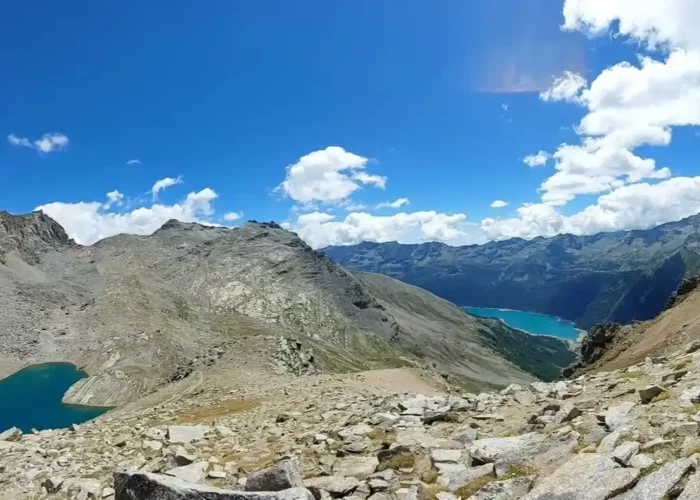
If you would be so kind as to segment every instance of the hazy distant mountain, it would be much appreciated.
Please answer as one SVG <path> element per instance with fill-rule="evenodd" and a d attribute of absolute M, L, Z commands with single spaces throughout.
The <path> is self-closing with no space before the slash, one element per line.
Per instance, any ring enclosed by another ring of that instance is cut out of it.
<path fill-rule="evenodd" d="M 407 245 L 395 243 L 365 243 L 344 247 L 329 247 L 322 250 L 338 263 L 348 268 L 382 273 L 426 289 L 461 306 L 501 307 L 534 311 L 558 316 L 574 321 L 583 328 L 602 321 L 626 322 L 653 318 L 664 308 L 664 304 L 684 276 L 692 275 L 700 270 L 700 215 L 646 230 L 606 233 L 589 236 L 562 235 L 550 238 L 537 238 L 532 240 L 514 239 L 480 245 L 453 247 L 438 243 Z"/>
<path fill-rule="evenodd" d="M 118 235 L 89 246 L 76 245 L 56 222 L 39 212 L 16 217 L 0 211 L 0 376 L 23 364 L 48 361 L 73 361 L 91 375 L 71 390 L 68 402 L 113 405 L 123 404 L 200 369 L 261 369 L 289 362 L 294 370 L 311 361 L 321 371 L 344 372 L 383 367 L 434 365 L 437 370 L 474 388 L 504 386 L 511 382 L 533 380 L 531 373 L 553 377 L 573 356 L 564 343 L 524 334 L 494 322 L 478 320 L 430 293 L 383 276 L 350 273 L 276 224 L 248 223 L 234 230 L 170 221 L 150 236 Z M 299 341 L 280 351 L 281 339 L 291 337 Z M 511 363 L 498 353 L 508 354 L 517 345 L 518 354 Z M 300 362 L 291 356 L 300 348 Z M 301 356 L 312 347 L 314 355 Z"/>

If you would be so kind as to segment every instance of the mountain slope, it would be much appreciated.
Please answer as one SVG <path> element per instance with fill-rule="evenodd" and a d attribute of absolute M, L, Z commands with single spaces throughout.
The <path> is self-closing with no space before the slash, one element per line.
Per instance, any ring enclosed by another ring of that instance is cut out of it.
<path fill-rule="evenodd" d="M 331 372 L 346 372 L 373 368 L 434 363 L 436 369 L 471 387 L 497 387 L 534 377 L 500 357 L 491 346 L 492 328 L 470 317 L 435 296 L 393 281 L 370 287 L 371 277 L 356 277 L 275 224 L 249 223 L 235 230 L 169 221 L 151 236 L 118 235 L 86 247 L 73 244 L 57 224 L 41 214 L 17 217 L 6 214 L 0 241 L 9 241 L 0 264 L 0 368 L 5 375 L 21 364 L 61 360 L 72 361 L 91 374 L 68 391 L 66 402 L 109 406 L 123 404 L 199 370 L 220 370 L 239 373 L 308 373 L 318 369 Z M 548 369 L 565 364 L 558 351 L 551 351 L 541 364 Z M 421 310 L 411 310 L 416 300 L 427 306 Z M 460 346 L 446 351 L 441 344 Z M 400 297 L 404 304 L 391 301 L 391 297 Z M 420 348 L 429 354 L 421 359 Z"/>
<path fill-rule="evenodd" d="M 610 321 L 621 323 L 654 318 L 662 310 L 667 299 L 683 278 L 700 271 L 700 215 L 646 230 L 597 234 L 592 236 L 561 235 L 551 238 L 538 238 L 531 240 L 514 239 L 480 245 L 453 247 L 438 243 L 407 245 L 395 243 L 366 243 L 345 247 L 330 247 L 321 250 L 341 265 L 353 269 L 382 273 L 426 289 L 458 305 L 511 308 L 534 311 L 570 319 L 585 329 L 599 322 Z"/>
<path fill-rule="evenodd" d="M 610 371 L 628 367 L 634 364 L 642 362 L 648 357 L 656 358 L 678 350 L 682 346 L 691 342 L 700 341 L 700 277 L 694 277 L 685 280 L 669 301 L 667 309 L 652 320 L 625 325 L 621 325 L 609 323 L 598 325 L 589 332 L 583 342 L 580 362 L 567 370 L 567 375 L 574 376 L 584 372 L 599 371 Z"/>

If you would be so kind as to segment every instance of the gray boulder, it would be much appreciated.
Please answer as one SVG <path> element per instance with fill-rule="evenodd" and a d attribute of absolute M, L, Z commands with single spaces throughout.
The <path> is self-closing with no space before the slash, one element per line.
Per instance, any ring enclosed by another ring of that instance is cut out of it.
<path fill-rule="evenodd" d="M 662 467 L 661 469 L 648 475 L 641 479 L 630 493 L 625 498 L 625 500 L 661 500 L 667 497 L 668 493 L 691 471 L 694 466 L 694 462 L 690 459 L 679 459 Z"/>
<path fill-rule="evenodd" d="M 174 477 L 137 471 L 118 471 L 114 475 L 115 500 L 253 500 L 315 500 L 312 494 L 307 488 L 294 488 L 277 492 L 245 492 L 222 489 L 203 485 L 192 484 Z"/>
<path fill-rule="evenodd" d="M 700 498 L 700 473 L 696 472 L 689 480 L 684 489 L 678 500 L 696 500 Z"/>
<path fill-rule="evenodd" d="M 532 491 L 523 498 L 527 500 L 606 500 L 629 489 L 637 480 L 640 474 L 638 470 L 622 468 L 610 457 L 598 454 L 580 454 L 574 456 L 550 475 L 539 482 Z"/>
<path fill-rule="evenodd" d="M 248 477 L 245 487 L 245 491 L 279 491 L 292 488 L 303 487 L 304 485 L 299 471 L 296 462 L 289 460 L 285 460 L 272 467 L 254 474 Z"/>

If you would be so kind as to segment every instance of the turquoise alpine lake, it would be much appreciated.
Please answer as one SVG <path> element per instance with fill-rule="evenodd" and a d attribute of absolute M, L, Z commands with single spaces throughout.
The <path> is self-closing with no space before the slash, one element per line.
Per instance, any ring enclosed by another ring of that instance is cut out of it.
<path fill-rule="evenodd" d="M 505 322 L 508 326 L 534 334 L 542 334 L 554 336 L 567 340 L 576 341 L 581 332 L 577 329 L 573 323 L 553 316 L 523 311 L 515 310 L 491 308 L 471 307 L 463 307 L 462 309 L 475 316 L 500 319 Z"/>
<path fill-rule="evenodd" d="M 69 387 L 79 380 L 88 376 L 69 363 L 46 363 L 26 367 L 0 381 L 0 432 L 12 427 L 18 427 L 24 432 L 28 432 L 33 428 L 39 430 L 62 428 L 81 423 L 96 417 L 108 410 L 107 408 L 65 405 L 61 402 L 62 396 Z"/>

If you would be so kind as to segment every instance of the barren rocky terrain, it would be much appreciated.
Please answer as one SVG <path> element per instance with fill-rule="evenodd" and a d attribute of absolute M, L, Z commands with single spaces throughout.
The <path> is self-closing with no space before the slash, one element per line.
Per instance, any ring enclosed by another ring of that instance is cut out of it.
<path fill-rule="evenodd" d="M 157 394 L 70 429 L 23 434 L 14 428 L 0 435 L 0 499 L 193 499 L 252 499 L 450 500 L 461 499 L 497 500 L 695 499 L 700 495 L 700 346 L 694 343 L 669 356 L 652 358 L 622 370 L 584 375 L 574 380 L 524 385 L 514 384 L 498 392 L 467 393 L 425 373 L 397 369 L 341 375 L 307 375 L 283 378 L 253 371 L 236 378 L 220 373 L 190 377 Z"/>

